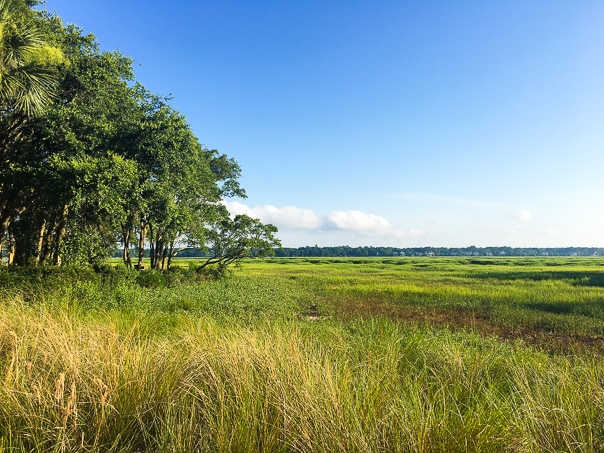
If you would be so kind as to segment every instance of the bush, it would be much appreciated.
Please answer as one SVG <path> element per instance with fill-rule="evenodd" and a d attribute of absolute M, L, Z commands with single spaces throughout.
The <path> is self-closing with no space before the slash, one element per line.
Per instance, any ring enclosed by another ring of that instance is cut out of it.
<path fill-rule="evenodd" d="M 70 285 L 75 281 L 88 281 L 86 282 L 98 281 L 98 277 L 92 268 L 75 266 L 47 266 L 31 267 L 12 266 L 8 267 L 0 267 L 0 287 L 11 288 L 18 290 L 41 290 L 45 288 L 54 289 Z"/>
<path fill-rule="evenodd" d="M 150 270 L 146 271 L 139 271 L 136 277 L 136 281 L 139 286 L 146 288 L 163 288 L 167 286 L 167 282 L 165 276 L 161 271 L 155 270 Z"/>
<path fill-rule="evenodd" d="M 202 279 L 207 280 L 219 280 L 227 277 L 231 275 L 232 271 L 225 265 L 218 264 L 204 267 L 200 267 L 197 269 L 197 273 Z"/>
<path fill-rule="evenodd" d="M 194 283 L 199 282 L 199 276 L 196 271 L 194 267 L 184 268 L 176 267 L 172 267 L 163 273 L 167 283 L 167 287 L 171 288 L 180 284 L 189 283 Z"/>
<path fill-rule="evenodd" d="M 102 286 L 109 289 L 113 289 L 122 284 L 136 281 L 138 272 L 135 270 L 122 265 L 114 266 L 106 264 L 101 265 L 95 265 L 94 268 L 95 272 L 100 276 L 100 282 Z"/>

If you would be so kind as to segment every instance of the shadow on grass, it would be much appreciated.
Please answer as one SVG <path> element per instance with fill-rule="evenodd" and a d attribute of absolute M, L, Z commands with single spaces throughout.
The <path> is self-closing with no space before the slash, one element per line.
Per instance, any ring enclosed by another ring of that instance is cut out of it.
<path fill-rule="evenodd" d="M 468 276 L 469 278 L 486 279 L 511 280 L 509 281 L 518 280 L 533 281 L 564 280 L 576 286 L 595 287 L 604 287 L 604 271 L 589 271 L 581 270 L 579 271 L 548 271 L 544 272 L 524 271 L 498 272 L 499 271 L 481 273 L 477 272 Z"/>
<path fill-rule="evenodd" d="M 378 318 L 386 318 L 394 321 L 412 324 L 425 325 L 476 332 L 488 337 L 496 336 L 505 341 L 521 340 L 528 344 L 550 352 L 574 355 L 578 352 L 585 351 L 600 356 L 604 354 L 604 333 L 598 329 L 590 329 L 583 331 L 570 331 L 562 326 L 557 329 L 555 324 L 539 322 L 540 316 L 531 322 L 522 325 L 502 319 L 485 311 L 444 307 L 429 307 L 402 305 L 355 299 L 347 299 L 336 304 L 334 308 L 335 318 L 343 320 Z M 533 304 L 533 310 L 552 311 L 552 306 L 545 304 Z M 571 310 L 561 303 L 556 309 L 561 310 Z M 604 307 L 597 307 L 598 311 Z"/>
<path fill-rule="evenodd" d="M 576 315 L 587 316 L 599 319 L 604 319 L 604 301 L 602 302 L 588 302 L 580 303 L 558 302 L 550 303 L 542 302 L 538 302 L 523 304 L 524 308 L 531 310 L 544 312 L 561 315 Z"/>

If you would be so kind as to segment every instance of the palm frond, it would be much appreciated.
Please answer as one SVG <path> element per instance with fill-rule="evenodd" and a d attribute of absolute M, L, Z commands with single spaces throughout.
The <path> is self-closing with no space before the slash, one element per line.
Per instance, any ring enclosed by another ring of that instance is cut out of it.
<path fill-rule="evenodd" d="M 54 73 L 48 68 L 41 67 L 35 60 L 36 55 L 45 44 L 39 31 L 29 22 L 23 19 L 23 11 L 25 4 L 18 0 L 0 0 L 0 105 L 10 106 L 14 109 L 22 111 L 29 115 L 39 113 L 52 99 L 53 90 L 56 79 Z"/>

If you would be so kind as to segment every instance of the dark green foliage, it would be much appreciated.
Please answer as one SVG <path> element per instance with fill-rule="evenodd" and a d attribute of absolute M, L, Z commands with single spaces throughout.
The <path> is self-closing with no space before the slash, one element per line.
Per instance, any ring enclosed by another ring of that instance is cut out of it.
<path fill-rule="evenodd" d="M 140 271 L 136 278 L 136 283 L 140 286 L 146 288 L 163 288 L 167 286 L 166 280 L 162 272 L 157 270 Z"/>
<path fill-rule="evenodd" d="M 507 280 L 523 280 L 540 281 L 549 280 L 566 281 L 577 286 L 587 286 L 604 287 L 604 273 L 600 270 L 582 270 L 544 271 L 540 269 L 539 271 L 532 270 L 520 271 L 492 272 L 494 271 L 484 272 L 477 272 L 473 273 L 473 278 L 483 278 Z"/>
<path fill-rule="evenodd" d="M 219 264 L 213 264 L 211 265 L 202 265 L 197 268 L 197 272 L 200 277 L 204 280 L 216 280 L 221 279 L 226 277 L 230 274 L 229 270 L 225 265 Z"/>
<path fill-rule="evenodd" d="M 275 251 L 277 257 L 373 257 L 396 256 L 465 256 L 469 257 L 476 256 L 489 257 L 485 259 L 470 259 L 467 263 L 480 264 L 499 264 L 490 257 L 525 256 L 530 257 L 565 256 L 571 257 L 580 256 L 604 256 L 604 248 L 586 247 L 542 248 L 483 247 L 475 247 L 475 246 L 459 248 L 435 247 L 411 247 L 407 248 L 366 246 L 360 247 L 341 246 L 331 247 L 306 246 L 297 248 L 282 248 Z"/>
<path fill-rule="evenodd" d="M 94 282 L 98 281 L 98 275 L 92 268 L 84 267 L 67 266 L 57 267 L 8 267 L 4 266 L 0 268 L 0 287 L 7 291 L 32 291 L 69 286 L 74 282 Z"/>
<path fill-rule="evenodd" d="M 99 310 L 120 307 L 128 307 L 135 308 L 145 306 L 149 309 L 162 309 L 166 302 L 165 297 L 155 293 L 147 293 L 143 291 L 167 290 L 183 287 L 183 289 L 200 283 L 199 277 L 194 269 L 182 269 L 176 268 L 166 271 L 157 270 L 137 271 L 121 265 L 115 266 L 104 264 L 92 267 L 86 266 L 18 266 L 0 267 L 0 299 L 4 298 L 21 297 L 30 304 L 39 304 L 49 299 L 62 300 L 73 308 L 89 310 Z"/>
<path fill-rule="evenodd" d="M 229 254 L 219 253 L 220 264 L 226 265 L 247 256 L 267 254 L 280 243 L 272 236 L 277 230 L 271 225 L 263 225 L 254 219 L 231 219 L 221 202 L 225 197 L 246 196 L 238 181 L 241 171 L 234 159 L 202 147 L 184 116 L 169 105 L 169 99 L 150 92 L 134 81 L 131 59 L 116 51 L 101 51 L 94 35 L 86 35 L 75 25 L 64 26 L 59 16 L 29 10 L 20 0 L 0 0 L 0 23 L 16 25 L 23 14 L 35 25 L 36 41 L 30 45 L 52 73 L 45 86 L 53 95 L 44 97 L 44 109 L 31 107 L 18 108 L 15 92 L 5 86 L 10 77 L 3 73 L 0 85 L 0 256 L 3 249 L 10 265 L 98 265 L 114 252 L 120 241 L 124 264 L 129 267 L 143 265 L 143 251 L 147 248 L 150 269 L 168 269 L 179 250 L 192 246 L 211 252 L 216 258 L 216 245 L 229 228 L 237 240 L 229 244 Z M 19 5 L 17 19 L 5 20 L 11 5 Z M 158 285 L 158 277 L 140 277 L 142 284 Z M 140 251 L 134 264 L 129 252 L 133 245 Z M 0 39 L 0 56 L 6 53 Z M 26 71 L 17 61 L 15 70 Z M 4 27 L 5 32 L 18 28 Z M 38 115 L 28 115 L 30 109 Z"/>

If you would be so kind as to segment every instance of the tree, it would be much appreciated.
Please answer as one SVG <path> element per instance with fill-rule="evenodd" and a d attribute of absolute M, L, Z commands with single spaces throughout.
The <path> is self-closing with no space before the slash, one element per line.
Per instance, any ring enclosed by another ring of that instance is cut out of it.
<path fill-rule="evenodd" d="M 136 188 L 127 200 L 127 217 L 121 225 L 120 239 L 123 249 L 123 259 L 127 267 L 131 265 L 129 247 L 134 237 L 138 236 L 139 259 L 137 265 L 141 265 L 146 244 L 149 243 L 151 268 L 168 268 L 177 249 L 176 244 L 184 240 L 202 219 L 206 219 L 211 210 L 210 206 L 217 203 L 225 196 L 246 196 L 237 179 L 241 171 L 235 161 L 219 154 L 216 150 L 207 150 L 199 144 L 184 116 L 170 107 L 166 98 L 150 93 L 141 86 L 137 84 L 132 90 L 137 105 L 128 112 L 114 136 L 113 148 L 120 149 L 124 156 L 137 163 Z"/>
<path fill-rule="evenodd" d="M 29 8 L 38 2 L 19 0 L 0 0 L 0 251 L 11 221 L 22 213 L 25 205 L 23 198 L 28 196 L 27 189 L 20 184 L 28 178 L 23 175 L 29 164 L 23 160 L 23 153 L 30 150 L 30 134 L 26 127 L 34 114 L 40 114 L 51 102 L 56 89 L 57 75 L 57 67 L 64 62 L 63 54 L 58 48 L 47 43 L 35 20 L 35 13 Z"/>
<path fill-rule="evenodd" d="M 79 28 L 73 26 L 65 27 L 58 17 L 43 15 L 38 18 L 38 27 L 52 44 L 61 48 L 66 60 L 56 68 L 58 80 L 53 102 L 42 112 L 21 122 L 17 136 L 9 140 L 10 145 L 0 149 L 3 153 L 0 162 L 0 239 L 7 231 L 12 252 L 10 257 L 18 264 L 59 263 L 61 254 L 66 257 L 64 240 L 69 233 L 73 245 L 89 239 L 74 240 L 77 233 L 93 238 L 107 237 L 107 222 L 120 217 L 115 187 L 110 198 L 99 198 L 99 188 L 114 187 L 116 181 L 120 181 L 119 189 L 125 192 L 125 179 L 121 173 L 132 166 L 117 159 L 110 140 L 120 126 L 120 119 L 131 98 L 128 82 L 132 79 L 131 60 L 116 52 L 99 52 L 95 38 L 91 35 L 84 36 Z M 1 137 L 11 136 L 4 128 L 0 133 Z M 92 227 L 97 229 L 96 234 L 91 234 Z M 95 249 L 96 244 L 87 244 Z M 5 121 L 0 127 L 10 123 Z M 74 228 L 75 222 L 81 226 Z"/>
<path fill-rule="evenodd" d="M 258 220 L 245 215 L 237 215 L 232 219 L 225 214 L 212 228 L 206 231 L 203 247 L 210 255 L 199 268 L 200 273 L 210 265 L 217 265 L 220 271 L 232 263 L 248 257 L 258 257 L 273 256 L 274 248 L 282 245 L 275 235 L 277 228 L 271 224 L 263 224 Z"/>
<path fill-rule="evenodd" d="M 169 99 L 151 93 L 134 81 L 131 60 L 118 52 L 101 52 L 94 35 L 86 35 L 76 26 L 64 26 L 57 16 L 40 13 L 36 22 L 51 48 L 59 48 L 64 60 L 55 67 L 57 79 L 56 90 L 46 108 L 31 116 L 14 108 L 6 110 L 0 118 L 0 242 L 7 240 L 11 250 L 9 263 L 23 265 L 78 263 L 95 263 L 104 258 L 118 240 L 122 243 L 124 264 L 131 266 L 129 246 L 137 239 L 141 265 L 146 245 L 151 250 L 151 268 L 169 267 L 181 244 L 198 243 L 217 254 L 205 264 L 217 263 L 224 266 L 247 255 L 269 253 L 269 245 L 278 243 L 274 236 L 276 228 L 245 217 L 230 219 L 222 202 L 227 197 L 245 197 L 245 192 L 239 185 L 240 168 L 234 160 L 214 150 L 205 149 L 194 135 L 184 116 L 169 105 Z"/>

